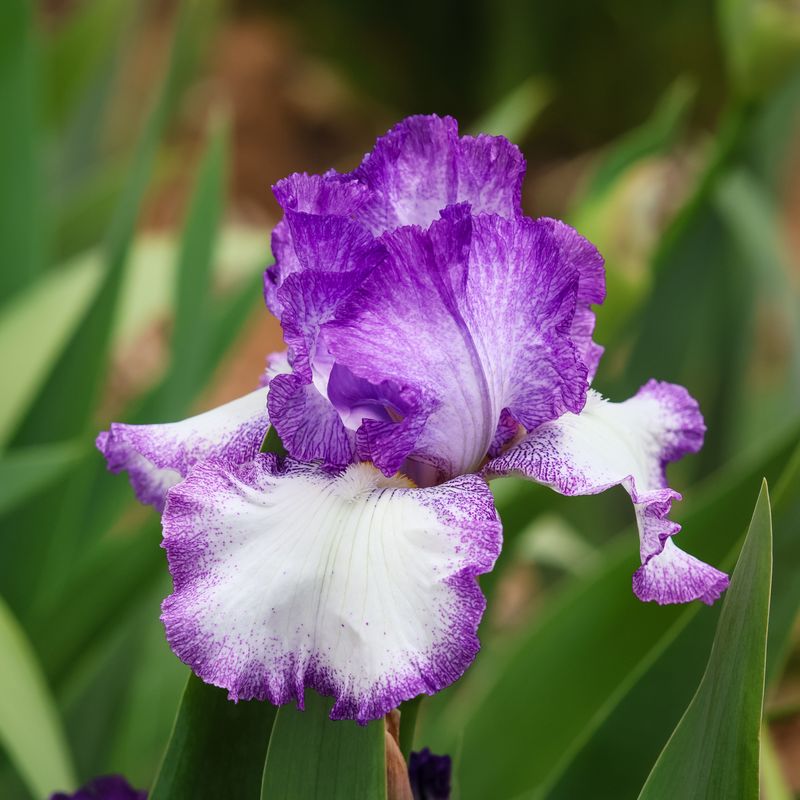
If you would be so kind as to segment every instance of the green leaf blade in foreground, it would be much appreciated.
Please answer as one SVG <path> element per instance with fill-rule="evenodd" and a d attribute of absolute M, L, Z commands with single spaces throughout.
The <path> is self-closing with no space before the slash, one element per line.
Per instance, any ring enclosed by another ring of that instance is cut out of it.
<path fill-rule="evenodd" d="M 191 674 L 184 693 L 166 753 L 150 796 L 150 800 L 214 800 L 230 797 L 245 800 L 258 798 L 265 757 L 276 710 L 270 703 L 254 701 L 234 703 L 228 700 L 225 690 L 204 683 Z"/>
<path fill-rule="evenodd" d="M 351 800 L 355 798 L 386 799 L 385 728 L 382 718 L 363 727 L 350 720 L 332 721 L 328 717 L 332 702 L 309 690 L 305 698 L 305 711 L 300 711 L 288 705 L 279 708 L 270 742 L 261 794 L 262 800 L 313 800 L 324 797 L 328 800 Z"/>
<path fill-rule="evenodd" d="M 745 543 L 724 602 L 708 665 L 697 692 L 656 763 L 640 795 L 640 800 L 661 800 L 666 797 L 755 800 L 759 797 L 759 752 L 766 658 L 766 648 L 772 568 L 772 533 L 769 497 L 765 480 L 758 499 Z"/>
<path fill-rule="evenodd" d="M 60 719 L 32 648 L 24 633 L 4 603 L 0 601 L 0 696 L 0 741 L 33 797 L 45 797 L 56 790 L 69 790 L 75 786 L 75 774 Z"/>

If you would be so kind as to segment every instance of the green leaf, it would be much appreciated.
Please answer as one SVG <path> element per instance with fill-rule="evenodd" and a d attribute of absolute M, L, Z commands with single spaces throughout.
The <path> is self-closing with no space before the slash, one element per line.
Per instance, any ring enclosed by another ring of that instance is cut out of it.
<path fill-rule="evenodd" d="M 279 709 L 270 741 L 261 794 L 262 800 L 313 800 L 324 797 L 328 800 L 350 800 L 360 798 L 379 800 L 386 797 L 385 726 L 382 718 L 363 727 L 350 720 L 332 721 L 328 716 L 333 702 L 307 690 L 304 712 L 287 705 Z"/>
<path fill-rule="evenodd" d="M 6 442 L 38 391 L 97 293 L 101 277 L 101 266 L 91 259 L 80 259 L 42 277 L 29 289 L 0 311 L 0 351 L 3 355 L 3 372 L 14 379 L 6 381 L 0 397 L 0 445 Z"/>
<path fill-rule="evenodd" d="M 800 19 L 794 6 L 770 0 L 721 0 L 717 3 L 721 37 L 727 62 L 730 82 L 734 91 L 743 98 L 759 98 L 770 92 L 800 60 Z"/>
<path fill-rule="evenodd" d="M 68 469 L 75 466 L 86 453 L 85 443 L 68 442 L 49 445 L 36 446 L 9 452 L 0 458 L 0 514 L 2 514 L 62 477 Z"/>
<path fill-rule="evenodd" d="M 416 730 L 416 725 L 420 707 L 424 699 L 423 695 L 419 696 L 401 704 L 400 708 L 401 714 L 399 738 L 399 744 L 401 752 L 407 761 L 413 749 Z"/>
<path fill-rule="evenodd" d="M 78 7 L 73 14 L 69 15 L 63 26 L 47 42 L 44 63 L 46 74 L 46 99 L 44 111 L 47 124 L 58 127 L 62 125 L 84 96 L 92 82 L 109 59 L 110 52 L 117 45 L 120 34 L 131 26 L 133 6 L 121 0 L 89 0 Z"/>
<path fill-rule="evenodd" d="M 536 789 L 543 791 L 555 782 L 598 727 L 626 695 L 639 677 L 698 612 L 698 604 L 682 607 L 659 607 L 639 602 L 631 593 L 630 580 L 637 563 L 635 552 L 636 533 L 632 530 L 629 536 L 612 545 L 600 567 L 575 581 L 527 630 L 519 631 L 511 642 L 483 638 L 480 657 L 442 708 L 439 696 L 428 701 L 420 740 L 438 752 L 461 753 L 455 768 L 463 800 L 486 797 L 507 798 Z M 776 479 L 790 455 L 798 433 L 796 424 L 775 444 L 747 457 L 739 466 L 713 481 L 685 510 L 680 545 L 710 563 L 722 564 L 735 543 L 735 534 L 751 507 L 747 489 L 764 474 Z M 710 617 L 714 610 L 703 609 L 700 618 Z M 485 763 L 493 763 L 491 774 L 482 768 Z M 531 719 L 549 722 L 532 726 Z M 587 680 L 587 665 L 591 665 L 591 680 Z"/>
<path fill-rule="evenodd" d="M 18 438 L 27 443 L 33 443 L 71 437 L 84 433 L 91 417 L 104 376 L 113 324 L 126 260 L 153 162 L 173 101 L 173 96 L 180 72 L 183 67 L 188 11 L 180 14 L 168 71 L 139 141 L 125 188 L 109 228 L 105 244 L 105 269 L 102 284 L 93 304 L 27 415 Z"/>
<path fill-rule="evenodd" d="M 261 452 L 268 453 L 273 453 L 282 457 L 287 455 L 287 452 L 274 426 L 270 426 L 264 438 L 261 448 Z"/>
<path fill-rule="evenodd" d="M 42 246 L 45 230 L 39 160 L 38 45 L 34 24 L 35 5 L 26 0 L 4 0 L 0 5 L 0 106 L 3 110 L 3 123 L 0 128 L 0 237 L 4 265 L 0 272 L 0 302 L 29 283 L 40 269 L 42 262 Z"/>
<path fill-rule="evenodd" d="M 75 786 L 75 774 L 58 714 L 33 650 L 24 633 L 5 604 L 0 600 L 0 733 L 0 738 L 9 756 L 34 797 L 45 797 L 57 790 L 69 790 Z"/>
<path fill-rule="evenodd" d="M 172 339 L 172 355 L 169 374 L 159 398 L 159 411 L 166 419 L 183 412 L 202 386 L 211 343 L 212 332 L 208 323 L 212 308 L 212 267 L 218 228 L 223 208 L 226 175 L 227 125 L 220 121 L 216 127 L 200 165 L 196 186 L 192 198 L 182 239 L 177 272 L 177 301 Z"/>
<path fill-rule="evenodd" d="M 547 794 L 548 800 L 569 800 L 591 788 L 593 799 L 616 800 L 637 795 L 661 749 L 679 720 L 680 713 L 689 703 L 703 673 L 721 605 L 689 615 L 674 637 L 663 644 L 632 678 L 624 694 L 588 737 L 579 751 L 563 765 L 563 773 Z M 798 446 L 780 475 L 772 504 L 775 560 L 767 653 L 767 672 L 775 675 L 790 637 L 800 598 L 798 567 L 800 548 L 796 533 L 800 513 L 800 450 Z M 712 507 L 705 516 L 709 525 L 722 515 Z M 732 568 L 736 553 L 719 565 L 724 569 Z"/>
<path fill-rule="evenodd" d="M 732 170 L 720 181 L 714 196 L 715 204 L 727 229 L 727 235 L 735 244 L 745 266 L 750 270 L 752 283 L 760 299 L 769 305 L 775 324 L 786 331 L 789 342 L 789 354 L 785 368 L 786 376 L 781 386 L 771 390 L 772 397 L 763 392 L 742 424 L 749 424 L 751 438 L 762 436 L 776 418 L 781 418 L 785 412 L 796 407 L 800 398 L 800 310 L 797 306 L 791 281 L 791 262 L 784 250 L 779 222 L 780 215 L 779 202 L 749 170 L 741 168 Z"/>
<path fill-rule="evenodd" d="M 535 122 L 551 100 L 551 91 L 546 81 L 542 78 L 532 76 L 519 85 L 491 109 L 470 126 L 470 131 L 474 134 L 502 135 L 512 141 L 519 141 L 525 138 Z"/>
<path fill-rule="evenodd" d="M 154 786 L 149 796 L 150 800 L 216 800 L 229 797 L 245 800 L 258 798 L 265 756 L 276 709 L 268 703 L 255 701 L 234 703 L 228 700 L 226 691 L 204 683 L 192 674 L 187 683 L 167 750 Z"/>
<path fill-rule="evenodd" d="M 76 563 L 56 592 L 41 603 L 29 622 L 29 630 L 41 653 L 48 676 L 55 686 L 60 686 L 79 665 L 81 657 L 106 634 L 113 634 L 118 621 L 126 616 L 165 569 L 163 552 L 159 547 L 160 527 L 156 520 L 134 532 L 100 541 L 81 559 Z"/>
<path fill-rule="evenodd" d="M 142 624 L 131 659 L 132 663 L 131 675 L 114 726 L 107 736 L 110 742 L 109 755 L 99 769 L 112 769 L 127 777 L 131 785 L 143 787 L 151 785 L 174 725 L 176 709 L 184 692 L 190 671 L 172 652 L 166 640 L 158 612 L 162 599 L 172 591 L 171 576 L 163 569 L 160 581 L 154 583 L 151 591 L 141 596 L 134 613 L 142 616 Z"/>
<path fill-rule="evenodd" d="M 638 162 L 647 157 L 663 153 L 676 142 L 681 132 L 695 94 L 695 88 L 688 78 L 680 78 L 672 84 L 660 99 L 650 118 L 642 125 L 625 135 L 607 152 L 594 172 L 581 204 L 593 203 L 615 185 L 620 176 Z M 585 212 L 578 210 L 579 217 Z"/>
<path fill-rule="evenodd" d="M 640 800 L 661 800 L 668 797 L 755 800 L 759 797 L 759 741 L 764 690 L 767 634 L 772 570 L 772 530 L 768 489 L 764 481 L 743 548 L 723 604 L 716 635 L 706 670 L 696 694 L 656 763 L 640 794 Z"/>

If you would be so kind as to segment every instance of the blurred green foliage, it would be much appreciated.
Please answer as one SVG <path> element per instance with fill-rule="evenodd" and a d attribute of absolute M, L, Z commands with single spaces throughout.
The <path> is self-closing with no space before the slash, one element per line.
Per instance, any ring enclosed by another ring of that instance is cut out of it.
<path fill-rule="evenodd" d="M 33 798 L 100 773 L 122 771 L 138 786 L 156 785 L 153 797 L 215 797 L 230 773 L 249 794 L 315 796 L 319 769 L 350 776 L 341 791 L 372 784 L 384 765 L 380 724 L 364 730 L 325 720 L 323 703 L 309 697 L 312 714 L 281 710 L 270 742 L 274 710 L 260 703 L 230 707 L 220 694 L 190 677 L 165 644 L 157 610 L 169 587 L 156 514 L 137 506 L 124 479 L 108 475 L 91 439 L 109 420 L 109 377 L 122 342 L 155 317 L 169 321 L 164 374 L 125 398 L 115 412 L 131 422 L 180 418 L 209 387 L 250 314 L 260 307 L 260 272 L 266 258 L 225 221 L 226 189 L 236 138 L 221 106 L 210 117 L 183 224 L 159 249 L 138 222 L 148 197 L 161 186 L 177 116 L 208 68 L 210 48 L 234 10 L 219 3 L 186 0 L 169 23 L 173 42 L 168 62 L 154 69 L 149 108 L 119 96 L 125 70 L 150 57 L 142 40 L 159 4 L 84 0 L 57 26 L 47 26 L 28 0 L 6 0 L 0 4 L 0 253 L 0 360 L 5 380 L 0 402 L 0 744 L 0 797 Z M 607 257 L 609 299 L 598 315 L 598 338 L 608 349 L 596 385 L 614 399 L 623 399 L 651 376 L 686 384 L 701 401 L 710 431 L 702 454 L 675 469 L 676 485 L 690 490 L 677 509 L 687 550 L 732 569 L 764 475 L 772 486 L 775 565 L 767 632 L 763 578 L 743 602 L 736 582 L 723 610 L 718 649 L 730 628 L 754 629 L 749 661 L 741 664 L 751 710 L 760 706 L 758 663 L 765 663 L 768 701 L 786 675 L 800 600 L 800 420 L 800 323 L 795 254 L 787 252 L 783 199 L 800 104 L 796 11 L 788 3 L 738 0 L 657 6 L 620 0 L 564 5 L 515 0 L 396 4 L 390 7 L 358 0 L 290 4 L 273 1 L 240 4 L 281 16 L 306 45 L 391 118 L 410 112 L 455 112 L 467 127 L 507 134 L 521 142 L 532 163 L 579 154 L 582 180 L 566 215 Z M 627 499 L 620 493 L 570 499 L 509 479 L 494 486 L 507 540 L 497 568 L 481 582 L 490 604 L 481 635 L 484 649 L 465 679 L 436 697 L 403 709 L 401 744 L 452 753 L 459 797 L 636 798 L 693 695 L 730 690 L 731 675 L 709 654 L 721 608 L 658 608 L 639 604 L 629 590 L 637 552 Z M 764 500 L 756 507 L 762 538 L 742 553 L 739 570 L 766 559 Z M 661 759 L 665 763 L 682 737 L 708 734 L 690 711 Z M 767 735 L 763 774 L 779 800 L 782 784 Z M 752 756 L 758 743 L 754 711 L 742 747 Z M 753 797 L 752 769 L 741 785 L 741 797 Z"/>

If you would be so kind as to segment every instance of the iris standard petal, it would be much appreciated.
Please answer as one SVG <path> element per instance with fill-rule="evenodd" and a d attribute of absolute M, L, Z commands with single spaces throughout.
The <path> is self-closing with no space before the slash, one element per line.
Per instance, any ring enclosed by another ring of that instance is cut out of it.
<path fill-rule="evenodd" d="M 272 251 L 276 262 L 264 273 L 264 293 L 266 304 L 273 314 L 280 316 L 281 306 L 277 291 L 288 275 L 306 268 L 317 252 L 322 251 L 323 258 L 314 260 L 313 268 L 325 269 L 328 261 L 326 252 L 335 251 L 336 245 L 346 234 L 352 241 L 349 247 L 369 236 L 366 230 L 352 220 L 369 195 L 369 189 L 356 180 L 332 174 L 320 176 L 296 173 L 278 182 L 272 189 L 285 215 L 272 232 Z"/>
<path fill-rule="evenodd" d="M 667 485 L 665 465 L 701 449 L 705 428 L 697 403 L 684 388 L 672 384 L 650 381 L 632 398 L 622 403 L 610 403 L 591 391 L 585 407 L 579 415 L 569 413 L 530 432 L 524 440 L 487 464 L 485 474 L 492 476 L 517 474 L 547 485 L 565 495 L 594 494 L 621 483 L 633 499 L 640 535 L 640 552 L 642 565 L 633 578 L 634 591 L 640 599 L 661 604 L 683 602 L 698 599 L 711 604 L 729 584 L 726 575 L 679 549 L 671 540 L 681 527 L 667 518 L 673 501 L 681 496 Z"/>
<path fill-rule="evenodd" d="M 433 489 L 409 488 L 406 478 L 386 478 L 370 464 L 356 464 L 336 473 L 288 459 L 283 465 L 271 454 L 263 454 L 239 467 L 205 461 L 192 470 L 186 480 L 170 491 L 164 518 L 164 542 L 174 583 L 174 593 L 164 601 L 162 617 L 172 649 L 206 682 L 228 689 L 230 699 L 265 699 L 278 705 L 295 699 L 301 707 L 305 687 L 336 698 L 331 717 L 366 721 L 380 717 L 409 697 L 438 691 L 461 676 L 479 649 L 476 633 L 485 603 L 475 577 L 491 569 L 500 549 L 501 529 L 487 484 L 478 476 L 465 476 Z"/>
<path fill-rule="evenodd" d="M 107 460 L 108 469 L 113 472 L 127 471 L 138 500 L 162 510 L 167 490 L 181 480 L 192 466 L 205 458 L 216 457 L 237 463 L 249 460 L 258 452 L 269 427 L 266 405 L 268 389 L 263 387 L 233 401 L 196 416 L 174 423 L 146 425 L 130 425 L 113 422 L 109 430 L 99 434 L 95 443 Z"/>
<path fill-rule="evenodd" d="M 352 175 L 371 190 L 358 212 L 358 218 L 377 235 L 407 225 L 429 226 L 449 204 L 470 203 L 474 213 L 494 213 L 511 218 L 520 214 L 521 186 L 525 171 L 525 161 L 518 148 L 502 136 L 458 137 L 458 123 L 452 117 L 410 116 L 378 139 L 375 146 Z"/>

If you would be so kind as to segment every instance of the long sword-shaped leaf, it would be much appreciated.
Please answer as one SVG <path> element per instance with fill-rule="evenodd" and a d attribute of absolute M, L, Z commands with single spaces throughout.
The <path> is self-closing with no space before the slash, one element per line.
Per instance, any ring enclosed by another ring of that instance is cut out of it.
<path fill-rule="evenodd" d="M 49 445 L 37 446 L 11 452 L 0 458 L 0 515 L 14 507 L 61 477 L 85 455 L 86 448 L 84 443 L 74 442 L 67 442 Z"/>
<path fill-rule="evenodd" d="M 350 720 L 331 721 L 327 716 L 333 703 L 311 691 L 306 691 L 305 710 L 301 711 L 288 705 L 279 709 L 271 739 L 263 779 L 261 800 L 316 800 L 323 797 L 327 800 L 351 800 L 355 798 L 369 798 L 375 800 L 386 798 L 385 729 L 383 719 L 361 726 Z"/>
<path fill-rule="evenodd" d="M 75 783 L 75 775 L 59 716 L 32 648 L 24 633 L 4 603 L 0 601 L 0 715 L 0 741 L 34 797 L 44 797 L 57 790 L 72 788 Z"/>
<path fill-rule="evenodd" d="M 59 30 L 49 38 L 44 50 L 45 86 L 44 122 L 48 125 L 57 129 L 83 100 L 92 83 L 107 65 L 110 52 L 119 45 L 119 36 L 125 29 L 130 28 L 135 7 L 121 0 L 91 0 L 78 7 Z"/>
<path fill-rule="evenodd" d="M 170 742 L 149 800 L 216 800 L 229 797 L 244 800 L 254 800 L 258 797 L 264 760 L 276 709 L 268 703 L 254 701 L 235 703 L 229 701 L 224 690 L 206 684 L 192 674 L 188 681 L 178 713 Z"/>
<path fill-rule="evenodd" d="M 41 200 L 40 167 L 38 160 L 39 131 L 38 84 L 38 47 L 33 20 L 35 5 L 27 0 L 4 0 L 0 5 L 0 107 L 3 111 L 3 122 L 0 128 L 0 244 L 3 256 L 3 267 L 0 271 L 0 301 L 30 282 L 41 266 L 41 248 L 44 229 L 44 209 Z"/>
<path fill-rule="evenodd" d="M 648 662 L 604 721 L 593 731 L 582 748 L 563 764 L 563 773 L 546 794 L 547 800 L 568 800 L 591 789 L 592 797 L 598 800 L 623 800 L 637 795 L 653 764 L 692 697 L 703 672 L 718 619 L 718 607 L 710 613 L 694 614 L 670 642 Z M 800 599 L 800 581 L 797 575 L 800 547 L 796 535 L 800 509 L 800 449 L 798 447 L 777 481 L 772 503 L 775 559 L 767 657 L 768 682 L 770 673 L 776 675 L 791 634 Z M 721 563 L 724 569 L 732 568 L 735 555 L 731 554 L 730 563 Z"/>
<path fill-rule="evenodd" d="M 96 294 L 102 277 L 100 265 L 90 259 L 83 259 L 41 278 L 0 312 L 0 349 L 3 373 L 8 377 L 0 394 L 0 446 L 6 442 L 40 388 Z"/>
<path fill-rule="evenodd" d="M 708 665 L 697 692 L 655 765 L 640 795 L 640 800 L 661 800 L 674 797 L 709 800 L 757 800 L 759 793 L 759 741 L 763 700 L 772 566 L 772 530 L 768 489 L 764 481 L 741 554 L 723 605 Z"/>
<path fill-rule="evenodd" d="M 201 164 L 182 239 L 177 272 L 176 310 L 172 338 L 172 356 L 169 375 L 160 398 L 160 411 L 166 419 L 183 412 L 202 386 L 205 366 L 209 359 L 211 336 L 209 321 L 212 308 L 212 267 L 218 228 L 223 208 L 226 170 L 227 126 L 222 122 L 216 126 Z"/>
<path fill-rule="evenodd" d="M 27 444 L 76 436 L 84 432 L 91 417 L 104 375 L 113 323 L 126 260 L 157 149 L 168 118 L 178 80 L 185 58 L 188 11 L 180 16 L 167 74 L 138 144 L 127 182 L 107 235 L 105 246 L 105 271 L 101 287 L 91 308 L 57 362 L 46 384 L 27 414 L 18 438 Z"/>

